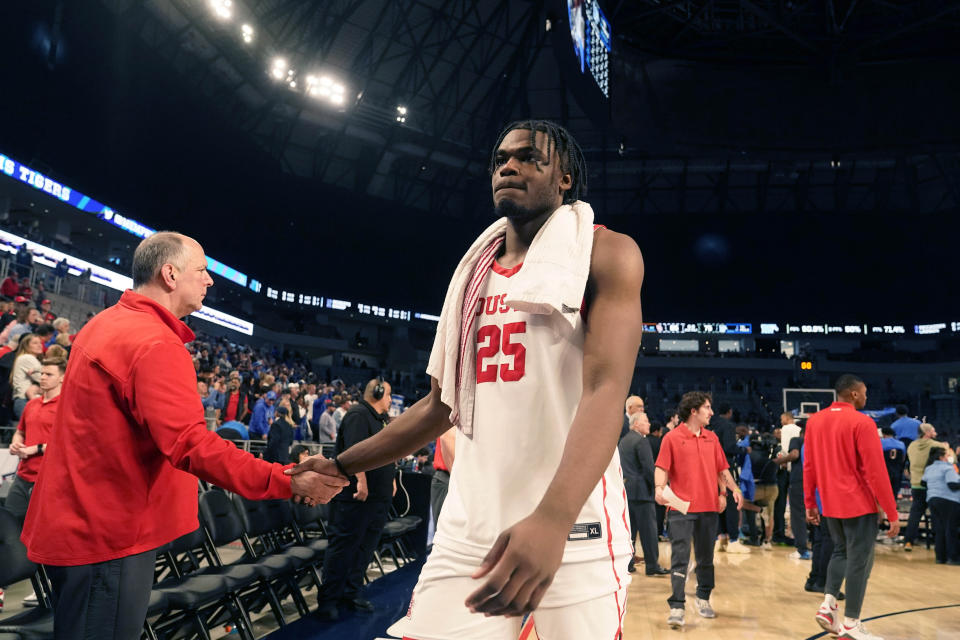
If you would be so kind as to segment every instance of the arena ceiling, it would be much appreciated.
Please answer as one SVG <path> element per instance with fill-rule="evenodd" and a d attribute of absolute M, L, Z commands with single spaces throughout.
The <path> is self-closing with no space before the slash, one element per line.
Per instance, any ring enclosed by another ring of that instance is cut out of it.
<path fill-rule="evenodd" d="M 233 0 L 230 20 L 218 19 L 212 0 L 42 0 L 28 5 L 0 5 L 0 56 L 6 93 L 0 101 L 0 149 L 152 226 L 179 229 L 205 239 L 210 255 L 278 287 L 437 312 L 448 277 L 464 248 L 489 219 L 488 153 L 497 132 L 511 119 L 534 116 L 560 121 L 575 134 L 588 156 L 590 199 L 601 221 L 636 238 L 648 259 L 647 310 L 652 318 L 734 320 L 759 314 L 772 320 L 858 319 L 863 310 L 850 303 L 849 291 L 832 289 L 838 273 L 857 281 L 862 296 L 879 300 L 902 291 L 904 300 L 870 309 L 898 322 L 935 321 L 944 310 L 935 292 L 957 280 L 944 261 L 960 228 L 960 88 L 955 87 L 960 3 L 935 0 L 910 2 L 791 0 L 600 0 L 615 34 L 610 102 L 597 100 L 562 62 L 570 46 L 564 0 Z M 310 77 L 328 76 L 343 87 L 341 105 L 305 92 Z M 895 246 L 924 259 L 889 260 Z M 287 71 L 274 78 L 275 59 L 284 58 Z M 803 303 L 770 304 L 771 296 Z M 438 266 L 425 271 L 424 253 Z M 254 31 L 245 43 L 244 23 Z"/>
<path fill-rule="evenodd" d="M 126 26 L 178 71 L 186 83 L 202 91 L 228 121 L 276 158 L 289 173 L 435 214 L 470 217 L 485 213 L 486 151 L 505 121 L 530 115 L 561 121 L 576 134 L 588 155 L 601 210 L 621 214 L 738 213 L 790 211 L 939 211 L 960 207 L 955 126 L 917 126 L 948 118 L 957 101 L 945 75 L 906 97 L 902 81 L 931 60 L 956 60 L 960 14 L 957 2 L 921 2 L 749 0 L 613 0 L 605 3 L 615 37 L 614 106 L 604 105 L 609 117 L 588 117 L 552 50 L 564 41 L 553 32 L 566 29 L 565 1 L 519 0 L 250 0 L 229 4 L 230 19 L 220 20 L 212 9 L 225 0 L 105 0 Z M 308 74 L 331 74 L 347 87 L 340 107 L 316 100 L 302 91 Z M 755 133 L 733 123 L 730 135 L 718 140 L 718 123 L 711 113 L 714 100 L 750 116 Z M 270 76 L 268 65 L 280 56 L 295 73 L 298 91 Z M 870 115 L 830 116 L 859 102 Z M 249 44 L 240 36 L 239 24 L 249 24 L 254 34 Z M 779 123 L 796 120 L 805 124 L 785 134 Z M 917 108 L 924 100 L 939 105 L 930 112 Z M 398 107 L 405 107 L 404 122 L 398 122 Z"/>

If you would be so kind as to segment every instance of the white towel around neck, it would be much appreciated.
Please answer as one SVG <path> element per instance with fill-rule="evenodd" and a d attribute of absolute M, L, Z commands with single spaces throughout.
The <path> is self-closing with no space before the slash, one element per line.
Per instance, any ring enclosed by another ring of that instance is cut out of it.
<path fill-rule="evenodd" d="M 473 437 L 473 414 L 476 382 L 475 357 L 474 312 L 482 285 L 505 237 L 508 219 L 500 218 L 487 228 L 474 242 L 461 260 L 452 278 L 446 294 L 427 370 L 428 375 L 437 380 L 441 390 L 441 401 L 451 409 L 450 421 L 469 437 Z M 525 256 L 522 269 L 511 278 L 506 293 L 506 304 L 517 310 L 535 314 L 558 313 L 573 326 L 580 311 L 589 274 L 594 234 L 594 214 L 589 204 L 578 201 L 558 208 L 537 232 Z"/>

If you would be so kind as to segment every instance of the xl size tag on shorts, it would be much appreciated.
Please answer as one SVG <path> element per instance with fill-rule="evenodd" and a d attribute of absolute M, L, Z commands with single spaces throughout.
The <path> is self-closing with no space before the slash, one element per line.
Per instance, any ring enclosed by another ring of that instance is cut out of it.
<path fill-rule="evenodd" d="M 573 526 L 568 536 L 568 541 L 572 541 L 598 539 L 602 537 L 602 531 L 600 522 L 594 523 L 578 523 Z"/>

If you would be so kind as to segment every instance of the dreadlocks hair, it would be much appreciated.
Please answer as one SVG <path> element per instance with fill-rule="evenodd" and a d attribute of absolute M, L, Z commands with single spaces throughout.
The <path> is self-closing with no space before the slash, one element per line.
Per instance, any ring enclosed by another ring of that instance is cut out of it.
<path fill-rule="evenodd" d="M 511 122 L 501 131 L 491 153 L 488 170 L 491 176 L 495 169 L 496 153 L 507 134 L 515 129 L 529 130 L 530 145 L 536 148 L 536 131 L 546 133 L 547 140 L 546 159 L 542 164 L 549 165 L 552 158 L 552 152 L 556 151 L 560 159 L 560 170 L 571 173 L 572 185 L 563 195 L 563 204 L 569 204 L 586 196 L 587 192 L 587 174 L 583 152 L 574 138 L 565 128 L 549 121 L 529 119 Z"/>

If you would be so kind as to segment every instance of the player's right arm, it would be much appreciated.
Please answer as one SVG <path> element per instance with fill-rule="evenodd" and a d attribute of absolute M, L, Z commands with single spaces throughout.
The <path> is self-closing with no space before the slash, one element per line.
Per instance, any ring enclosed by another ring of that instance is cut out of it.
<path fill-rule="evenodd" d="M 449 420 L 451 409 L 441 402 L 439 384 L 431 377 L 431 391 L 377 434 L 356 444 L 337 456 L 341 468 L 348 475 L 386 465 L 414 452 L 439 437 L 453 426 Z M 336 472 L 335 462 L 315 455 L 289 470 L 287 474 L 295 474 L 308 470 L 324 473 Z"/>

